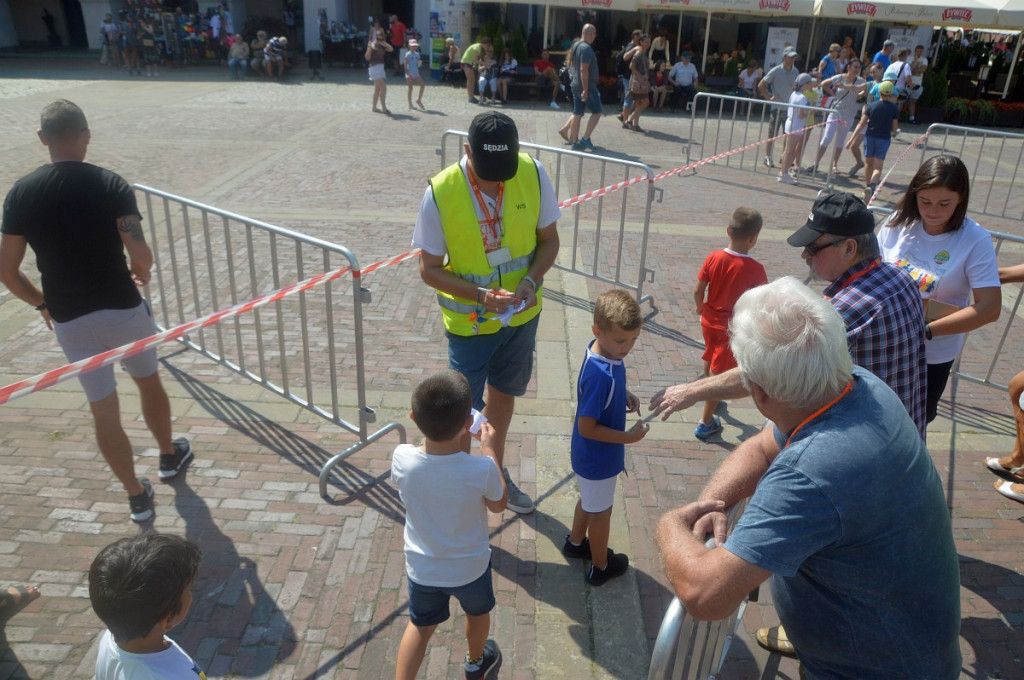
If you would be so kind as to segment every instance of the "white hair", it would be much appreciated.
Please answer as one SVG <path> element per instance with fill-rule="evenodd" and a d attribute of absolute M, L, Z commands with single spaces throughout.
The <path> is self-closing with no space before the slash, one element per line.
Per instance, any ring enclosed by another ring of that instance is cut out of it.
<path fill-rule="evenodd" d="M 792 408 L 806 408 L 820 406 L 839 393 L 851 376 L 852 360 L 847 344 L 845 325 L 839 313 L 819 294 L 812 291 L 793 277 L 785 277 L 745 292 L 737 301 L 730 324 L 730 346 L 739 366 L 744 385 L 748 390 L 754 382 L 770 397 Z"/>

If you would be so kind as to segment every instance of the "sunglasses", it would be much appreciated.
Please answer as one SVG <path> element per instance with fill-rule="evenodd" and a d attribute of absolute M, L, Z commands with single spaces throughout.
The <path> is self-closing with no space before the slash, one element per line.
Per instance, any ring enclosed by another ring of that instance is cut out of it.
<path fill-rule="evenodd" d="M 808 256 L 813 258 L 815 256 L 820 252 L 828 248 L 842 243 L 846 241 L 846 238 L 840 238 L 824 244 L 813 245 L 815 244 L 808 245 L 804 247 L 804 251 Z"/>

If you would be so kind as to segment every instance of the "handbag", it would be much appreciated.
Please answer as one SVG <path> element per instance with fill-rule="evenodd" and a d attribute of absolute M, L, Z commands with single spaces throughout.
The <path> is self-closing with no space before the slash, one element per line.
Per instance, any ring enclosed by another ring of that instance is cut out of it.
<path fill-rule="evenodd" d="M 650 89 L 649 75 L 640 76 L 635 74 L 630 78 L 630 92 L 639 95 L 645 95 L 649 93 Z"/>

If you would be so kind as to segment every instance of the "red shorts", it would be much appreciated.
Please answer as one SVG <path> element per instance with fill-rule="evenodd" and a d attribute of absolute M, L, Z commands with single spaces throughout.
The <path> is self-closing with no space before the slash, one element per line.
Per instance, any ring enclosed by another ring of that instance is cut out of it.
<path fill-rule="evenodd" d="M 702 360 L 710 362 L 710 371 L 714 374 L 722 373 L 736 367 L 737 363 L 730 349 L 728 331 L 712 328 L 702 324 L 702 331 L 706 347 Z"/>

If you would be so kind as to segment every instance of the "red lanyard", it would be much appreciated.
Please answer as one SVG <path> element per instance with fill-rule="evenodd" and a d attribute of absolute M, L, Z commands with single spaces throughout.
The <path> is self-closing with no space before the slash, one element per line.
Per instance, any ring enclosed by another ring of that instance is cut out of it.
<path fill-rule="evenodd" d="M 816 418 L 824 413 L 838 402 L 852 390 L 852 383 L 848 382 L 844 388 L 837 397 L 832 400 L 827 404 L 810 415 L 798 424 L 796 428 L 790 433 L 785 446 L 789 446 L 793 438 L 802 427 L 812 420 Z"/>
<path fill-rule="evenodd" d="M 876 259 L 867 267 L 859 272 L 853 274 L 844 280 L 837 290 L 842 290 L 854 281 L 866 275 L 871 271 L 879 266 L 880 261 Z"/>
<path fill-rule="evenodd" d="M 499 247 L 503 236 L 502 217 L 502 209 L 504 189 L 504 182 L 499 183 L 498 194 L 496 199 L 494 216 L 492 217 L 485 202 L 483 195 L 475 178 L 475 174 L 471 168 L 467 168 L 469 181 L 484 218 L 480 223 L 481 235 L 485 246 Z"/>

